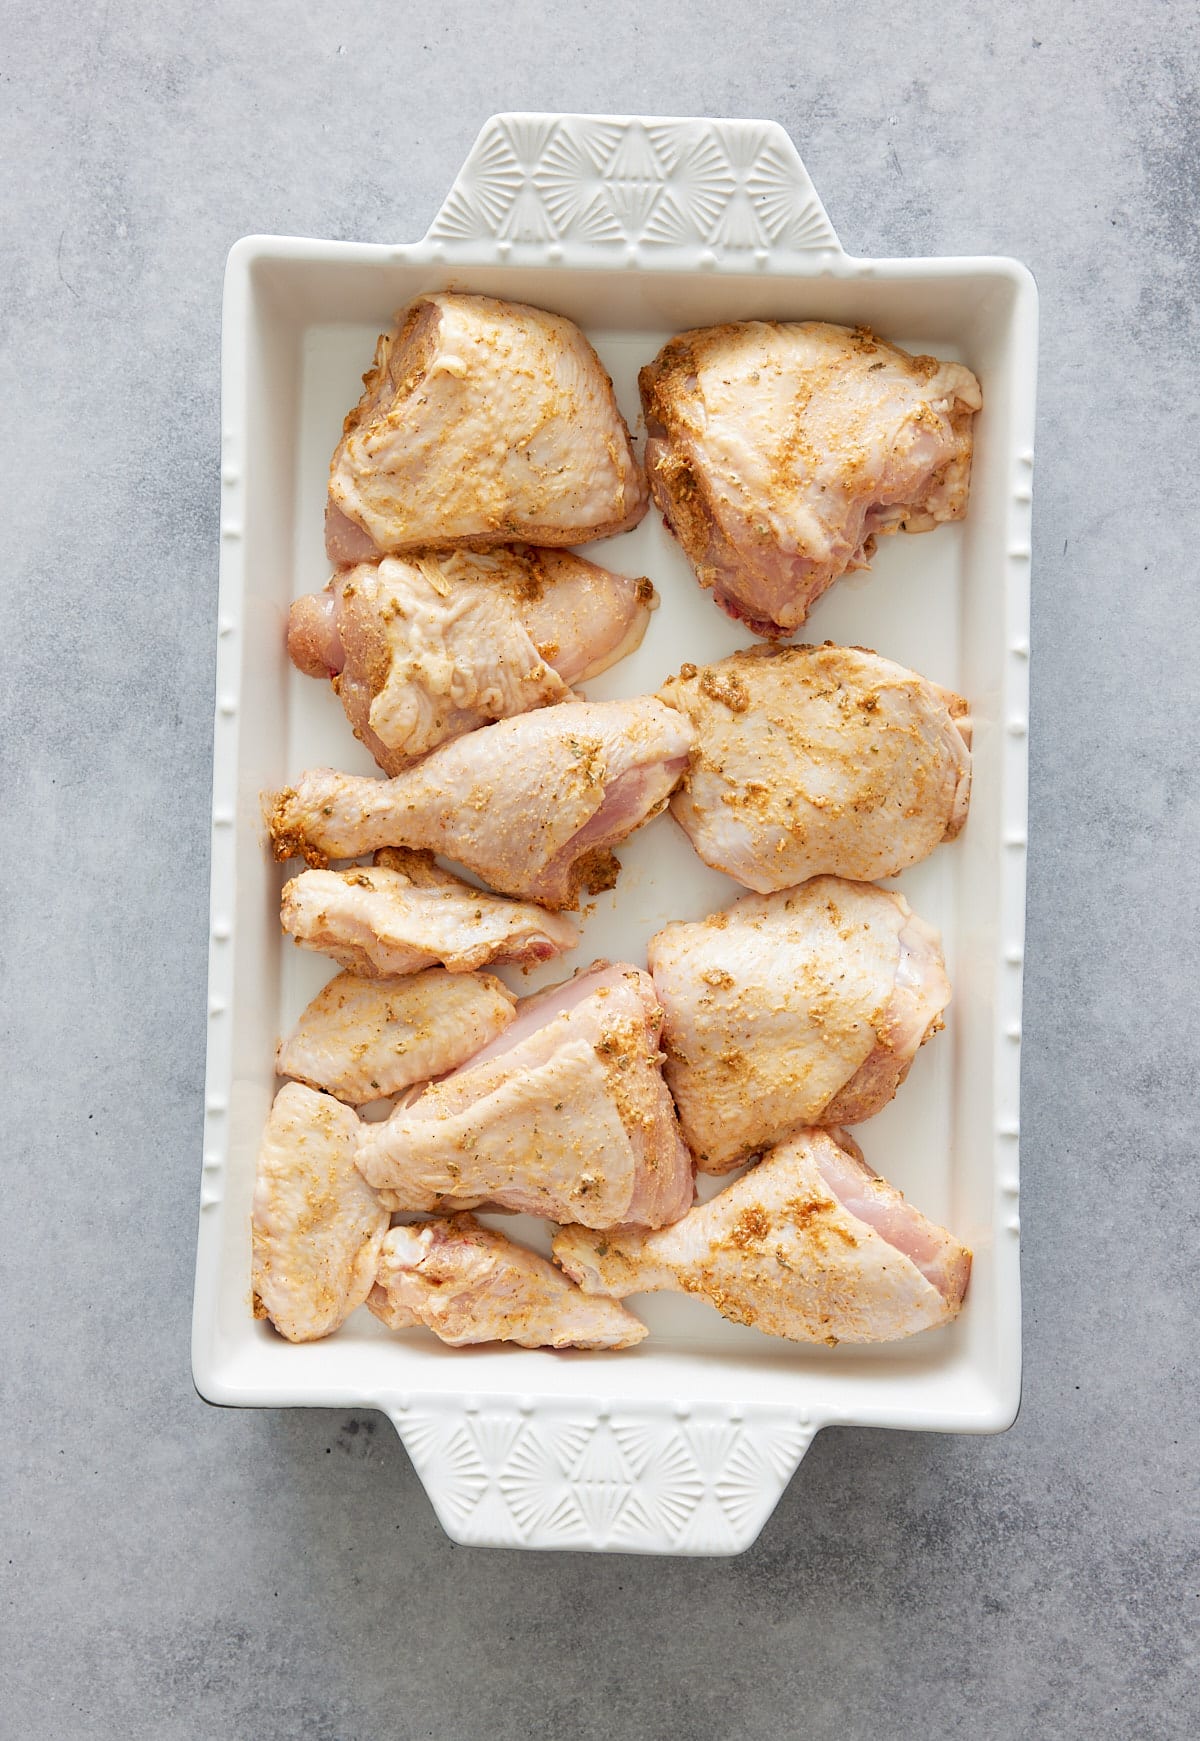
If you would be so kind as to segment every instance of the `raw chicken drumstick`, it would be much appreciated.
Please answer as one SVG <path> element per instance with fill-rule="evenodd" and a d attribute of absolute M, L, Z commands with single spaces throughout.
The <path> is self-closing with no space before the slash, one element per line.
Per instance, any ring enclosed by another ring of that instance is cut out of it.
<path fill-rule="evenodd" d="M 590 344 L 572 321 L 539 309 L 483 296 L 445 293 L 419 296 L 378 341 L 374 362 L 331 462 L 326 527 L 326 552 L 334 563 L 347 564 L 427 547 L 467 546 L 479 549 L 520 541 L 546 546 L 572 545 L 626 530 L 643 518 L 649 500 L 609 378 Z"/>
<path fill-rule="evenodd" d="M 449 971 L 435 967 L 401 978 L 364 978 L 347 971 L 335 976 L 307 1006 L 290 1036 L 278 1047 L 276 1070 L 356 1105 L 393 1094 L 455 1068 L 505 1030 L 514 1019 L 515 995 L 491 974 Z"/>
<path fill-rule="evenodd" d="M 830 876 L 767 896 L 748 895 L 700 923 L 672 923 L 650 940 L 647 957 L 664 1014 L 665 1068 L 685 1136 L 703 1172 L 723 1173 L 803 1126 L 854 1124 L 870 1116 L 892 1099 L 923 1041 L 938 1030 L 950 993 L 937 932 L 914 914 L 900 894 Z"/>
<path fill-rule="evenodd" d="M 608 850 L 664 807 L 686 764 L 694 733 L 684 716 L 651 697 L 599 703 L 574 702 L 505 720 L 441 746 L 409 771 L 387 782 L 323 769 L 311 771 L 268 803 L 268 823 L 277 858 L 301 854 L 314 864 L 355 857 L 385 845 L 424 847 L 458 861 L 498 889 L 555 909 L 577 905 L 581 887 L 593 892 L 613 886 L 620 867 Z"/>
<path fill-rule="evenodd" d="M 504 1340 L 526 1347 L 609 1349 L 631 1347 L 647 1336 L 646 1326 L 615 1301 L 588 1297 L 547 1260 L 485 1227 L 468 1213 L 447 1219 L 394 1228 L 384 1240 L 377 1282 L 366 1302 L 376 1317 L 393 1330 L 423 1325 L 452 1347 Z"/>
<path fill-rule="evenodd" d="M 614 1297 L 663 1288 L 701 1297 L 731 1321 L 798 1342 L 888 1342 L 949 1322 L 959 1312 L 970 1275 L 971 1252 L 914 1208 L 864 1162 L 856 1146 L 835 1131 L 805 1130 L 766 1155 L 759 1165 L 668 1228 L 648 1233 L 630 1228 L 600 1235 L 576 1226 L 559 1232 L 553 1242 L 554 1257 L 586 1293 Z"/>
<path fill-rule="evenodd" d="M 970 722 L 962 699 L 868 650 L 827 645 L 819 647 L 756 648 L 703 667 L 688 665 L 660 691 L 661 698 L 687 715 L 697 732 L 688 773 L 670 801 L 671 811 L 704 862 L 763 893 L 793 886 L 823 872 L 866 882 L 891 876 L 928 856 L 942 840 L 953 839 L 965 822 L 970 793 Z"/>
<path fill-rule="evenodd" d="M 260 1146 L 253 1203 L 253 1289 L 256 1315 L 269 1317 L 277 1330 L 292 1342 L 312 1341 L 333 1332 L 369 1295 L 390 1216 L 353 1163 L 359 1120 L 350 1107 L 298 1083 L 287 1083 L 277 1094 Z"/>
<path fill-rule="evenodd" d="M 639 377 L 647 429 L 646 468 L 654 498 L 698 576 L 723 610 L 763 636 L 788 635 L 803 622 L 814 600 L 846 570 L 867 567 L 879 533 L 926 531 L 966 513 L 975 416 L 982 403 L 978 380 L 964 365 L 907 353 L 863 330 L 816 322 L 788 324 L 754 321 L 685 332 L 670 341 Z"/>
<path fill-rule="evenodd" d="M 637 648 L 656 597 L 649 581 L 614 574 L 566 551 L 502 548 L 490 553 L 446 552 L 394 558 L 339 571 L 322 593 L 302 596 L 291 606 L 287 646 L 293 662 L 310 676 L 331 677 L 353 730 L 387 774 L 395 775 L 438 744 L 489 723 L 570 698 L 570 685 L 589 679 Z"/>
<path fill-rule="evenodd" d="M 462 1067 L 398 1108 L 385 1123 L 362 1125 L 356 1162 L 389 1208 L 416 1212 L 475 1207 L 484 1202 L 557 1220 L 604 1228 L 628 1222 L 657 1227 L 679 1218 L 693 1201 L 693 1171 L 662 1074 L 659 1041 L 662 1016 L 649 976 L 632 967 L 599 963 L 566 983 L 521 1002 L 514 1025 Z"/>
<path fill-rule="evenodd" d="M 430 854 L 387 850 L 376 855 L 376 865 L 345 870 L 311 869 L 284 885 L 281 901 L 281 925 L 302 946 L 322 953 L 364 976 L 393 977 L 413 973 L 439 963 L 456 972 L 470 971 L 494 961 L 540 962 L 572 948 L 579 939 L 575 925 L 533 903 L 510 900 L 477 889 L 436 864 Z"/>

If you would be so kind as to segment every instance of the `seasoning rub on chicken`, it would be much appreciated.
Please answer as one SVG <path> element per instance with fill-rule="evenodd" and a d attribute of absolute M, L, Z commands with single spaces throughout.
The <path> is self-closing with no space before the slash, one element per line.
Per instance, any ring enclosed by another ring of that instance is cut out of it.
<path fill-rule="evenodd" d="M 650 581 L 619 576 L 567 551 L 504 547 L 491 552 L 428 552 L 340 569 L 322 593 L 302 596 L 290 607 L 287 648 L 294 663 L 308 675 L 331 678 L 353 730 L 385 772 L 395 775 L 440 743 L 487 724 L 571 697 L 571 686 L 597 675 L 638 647 L 656 599 Z"/>
<path fill-rule="evenodd" d="M 496 1341 L 511 1342 L 527 1348 L 610 1349 L 632 1347 L 647 1335 L 646 1327 L 617 1301 L 585 1295 L 562 1271 L 543 1258 L 479 1223 L 472 1215 L 464 1213 L 448 1218 L 393 1228 L 384 1240 L 377 1281 L 367 1300 L 368 1308 L 391 1329 L 426 1326 L 442 1341 L 456 1347 Z"/>
<path fill-rule="evenodd" d="M 312 1341 L 332 1333 L 367 1296 L 373 1285 L 389 1215 L 354 1164 L 359 1117 L 339 1101 L 293 1081 L 277 1093 L 260 1145 L 253 1202 L 253 1290 L 256 1317 L 268 1317 L 282 1335 L 292 1342 Z"/>
<path fill-rule="evenodd" d="M 950 1322 L 960 1309 L 970 1276 L 971 1251 L 913 1207 L 867 1165 L 856 1145 L 838 1131 L 804 1130 L 766 1155 L 757 1166 L 669 1228 L 651 1232 L 631 1228 L 600 1234 L 578 1227 L 563 1229 L 553 1240 L 553 1256 L 586 1293 L 618 1298 L 646 1291 L 677 1290 L 703 1299 L 729 1320 L 793 1341 L 831 1344 L 889 1342 Z"/>
<path fill-rule="evenodd" d="M 506 899 L 476 888 L 436 864 L 430 854 L 386 849 L 376 854 L 375 865 L 344 870 L 308 869 L 283 886 L 280 923 L 299 945 L 320 952 L 364 976 L 395 977 L 440 964 L 455 972 L 467 972 L 494 962 L 542 962 L 574 946 L 579 936 L 574 923 L 533 903 Z"/>
<path fill-rule="evenodd" d="M 965 822 L 970 793 L 970 722 L 964 700 L 866 649 L 828 645 L 746 650 L 708 666 L 687 665 L 659 691 L 663 700 L 685 713 L 697 731 L 688 771 L 669 808 L 704 861 L 760 893 L 789 888 L 823 872 L 865 882 L 891 876 L 927 857 L 941 841 L 954 838 Z"/>
<path fill-rule="evenodd" d="M 480 549 L 519 541 L 546 546 L 572 545 L 624 531 L 642 519 L 648 503 L 646 486 L 608 377 L 591 345 L 570 319 L 535 308 L 479 295 L 444 293 L 418 296 L 379 340 L 360 402 L 348 416 L 330 467 L 325 547 L 332 562 L 346 564 L 431 547 L 463 546 Z"/>
<path fill-rule="evenodd" d="M 463 1066 L 399 1107 L 386 1122 L 362 1125 L 356 1161 L 390 1209 L 423 1212 L 476 1207 L 485 1202 L 559 1221 L 606 1228 L 627 1222 L 656 1227 L 681 1217 L 693 1199 L 693 1169 L 662 1074 L 659 1046 L 662 1013 L 648 975 L 628 965 L 599 963 L 564 984 L 521 1002 L 513 1025 Z"/>
<path fill-rule="evenodd" d="M 892 1099 L 924 1041 L 938 1031 L 950 993 L 937 932 L 913 913 L 902 895 L 833 877 L 818 877 L 793 890 L 744 897 L 700 923 L 671 923 L 650 940 L 647 957 L 664 1013 L 666 1072 L 684 1133 L 703 1172 L 723 1173 L 803 1126 L 854 1124 L 870 1116 Z"/>
<path fill-rule="evenodd" d="M 268 824 L 277 858 L 302 854 L 314 865 L 359 856 L 385 846 L 425 847 L 463 864 L 495 888 L 554 909 L 577 906 L 581 889 L 592 892 L 613 886 L 620 868 L 610 849 L 662 809 L 686 767 L 694 732 L 684 716 L 652 697 L 596 703 L 572 702 L 502 721 L 438 747 L 413 768 L 389 781 L 351 776 L 327 769 L 312 770 L 268 802 Z"/>
<path fill-rule="evenodd" d="M 653 496 L 704 587 L 711 587 L 719 607 L 763 636 L 790 635 L 804 620 L 814 601 L 846 570 L 867 567 L 879 534 L 929 530 L 966 514 L 975 414 L 983 403 L 977 379 L 964 365 L 908 353 L 869 332 L 820 322 L 786 323 L 751 321 L 689 331 L 673 338 L 639 376 L 647 428 L 646 465 Z"/>
<path fill-rule="evenodd" d="M 505 1030 L 514 1019 L 515 995 L 493 975 L 433 968 L 398 978 L 365 978 L 348 971 L 336 975 L 308 1004 L 291 1034 L 279 1045 L 276 1071 L 356 1105 L 393 1094 L 455 1068 Z"/>

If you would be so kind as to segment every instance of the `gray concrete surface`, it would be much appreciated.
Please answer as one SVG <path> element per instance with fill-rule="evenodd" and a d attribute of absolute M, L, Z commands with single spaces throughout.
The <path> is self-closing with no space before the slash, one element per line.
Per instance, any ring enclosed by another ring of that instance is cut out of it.
<path fill-rule="evenodd" d="M 136 4 L 8 5 L 0 38 L 3 252 L 0 316 L 6 535 L 2 883 L 4 1129 L 0 1733 L 17 1738 L 286 1738 L 663 1737 L 663 1741 L 953 1735 L 976 1741 L 1197 1734 L 1195 1004 L 1200 824 L 1195 748 L 1198 501 L 1197 12 L 1182 0 L 910 7 L 778 0 L 571 4 Z M 1027 1372 L 1023 1413 L 1008 1436 L 982 1441 L 847 1431 L 822 1434 L 755 1549 L 724 1564 L 469 1552 L 447 1543 L 383 1417 L 210 1410 L 192 1394 L 187 1355 L 203 1072 L 208 798 L 215 606 L 219 291 L 226 248 L 248 230 L 399 240 L 422 233 L 483 116 L 520 107 L 772 116 L 793 132 L 845 243 L 859 253 L 1014 253 L 1039 275 L 1044 325 L 1036 522 L 1031 886 L 1023 1121 Z"/>

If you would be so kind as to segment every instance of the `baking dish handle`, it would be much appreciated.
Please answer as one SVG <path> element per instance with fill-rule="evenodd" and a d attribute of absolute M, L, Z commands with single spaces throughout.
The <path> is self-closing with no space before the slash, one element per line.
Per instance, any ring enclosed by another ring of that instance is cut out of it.
<path fill-rule="evenodd" d="M 697 1555 L 735 1555 L 753 1543 L 811 1442 L 815 1428 L 798 1410 L 760 1405 L 683 1404 L 535 1397 L 424 1394 L 381 1402 L 394 1423 L 448 1536 L 465 1545 Z"/>
<path fill-rule="evenodd" d="M 752 271 L 766 267 L 834 268 L 844 253 L 800 157 L 785 130 L 774 122 L 513 113 L 493 116 L 484 126 L 426 238 L 448 262 L 504 259 L 514 265 L 619 266 L 629 264 Z"/>

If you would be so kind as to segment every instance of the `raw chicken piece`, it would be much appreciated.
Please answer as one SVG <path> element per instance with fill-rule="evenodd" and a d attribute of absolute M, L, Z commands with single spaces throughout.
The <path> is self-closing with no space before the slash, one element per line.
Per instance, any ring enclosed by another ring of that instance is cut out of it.
<path fill-rule="evenodd" d="M 393 1094 L 455 1068 L 506 1029 L 514 1018 L 515 995 L 491 974 L 452 973 L 438 966 L 407 977 L 391 979 L 363 978 L 347 971 L 336 975 L 308 1005 L 291 1035 L 278 1047 L 276 1070 L 357 1105 Z"/>
<path fill-rule="evenodd" d="M 331 464 L 325 550 L 335 563 L 352 563 L 430 546 L 484 548 L 519 541 L 551 546 L 572 545 L 626 530 L 643 518 L 649 500 L 609 378 L 590 344 L 570 320 L 529 306 L 474 295 L 430 294 L 418 297 L 379 340 L 358 406 L 349 414 Z"/>
<path fill-rule="evenodd" d="M 760 893 L 791 887 L 821 872 L 867 881 L 897 874 L 958 833 L 966 818 L 970 788 L 969 719 L 962 699 L 866 649 L 826 646 L 743 650 L 709 667 L 687 666 L 660 691 L 662 699 L 688 715 L 697 732 L 688 773 L 671 800 L 671 809 L 705 862 Z"/>
<path fill-rule="evenodd" d="M 290 608 L 287 648 L 295 664 L 309 675 L 331 677 L 355 733 L 387 773 L 395 775 L 440 743 L 494 721 L 569 698 L 571 685 L 595 675 L 637 648 L 656 597 L 649 581 L 618 576 L 566 551 L 503 548 L 490 553 L 447 552 L 388 559 L 337 572 L 323 593 L 301 597 Z"/>
<path fill-rule="evenodd" d="M 661 1071 L 659 1044 L 662 1014 L 648 975 L 630 966 L 599 963 L 579 976 L 519 1004 L 516 1023 L 464 1066 L 395 1111 L 385 1123 L 362 1125 L 357 1160 L 365 1176 L 392 1209 L 419 1211 L 475 1207 L 484 1202 L 557 1220 L 604 1228 L 627 1222 L 656 1227 L 679 1218 L 693 1200 L 692 1166 Z"/>
<path fill-rule="evenodd" d="M 656 1232 L 625 1230 L 600 1236 L 577 1226 L 563 1230 L 553 1240 L 554 1257 L 585 1292 L 614 1297 L 669 1288 L 701 1297 L 731 1321 L 798 1342 L 889 1342 L 951 1321 L 960 1309 L 970 1274 L 971 1252 L 912 1207 L 865 1163 L 854 1145 L 840 1146 L 837 1132 L 806 1129 L 765 1156 L 761 1163 L 673 1226 Z"/>
<path fill-rule="evenodd" d="M 311 1341 L 332 1333 L 365 1300 L 373 1284 L 389 1214 L 353 1164 L 359 1118 L 337 1100 L 297 1083 L 288 1083 L 277 1094 L 260 1146 L 253 1203 L 253 1288 L 256 1317 L 268 1316 L 278 1331 L 292 1342 Z"/>
<path fill-rule="evenodd" d="M 469 971 L 495 961 L 545 962 L 576 944 L 579 935 L 574 924 L 533 904 L 505 899 L 475 888 L 434 863 L 429 854 L 387 851 L 376 854 L 376 865 L 339 871 L 317 869 L 305 871 L 283 886 L 280 923 L 299 945 L 326 954 L 359 974 L 370 977 L 400 977 L 441 962 L 453 972 Z"/>
<path fill-rule="evenodd" d="M 550 1262 L 482 1225 L 469 1213 L 447 1219 L 393 1228 L 384 1241 L 377 1282 L 366 1302 L 376 1317 L 393 1330 L 423 1325 L 452 1347 L 503 1340 L 527 1347 L 606 1349 L 631 1347 L 646 1337 L 646 1326 L 615 1301 L 587 1297 Z"/>
<path fill-rule="evenodd" d="M 406 773 L 386 782 L 322 769 L 311 771 L 268 803 L 268 824 L 277 858 L 303 854 L 311 864 L 354 857 L 386 844 L 426 847 L 462 863 L 498 889 L 556 908 L 577 906 L 581 887 L 593 892 L 613 886 L 620 868 L 609 849 L 662 809 L 685 768 L 694 732 L 684 716 L 651 697 L 599 703 L 572 702 L 500 722 L 440 747 Z"/>
<path fill-rule="evenodd" d="M 646 466 L 654 498 L 697 573 L 723 610 L 765 636 L 789 634 L 803 622 L 814 600 L 845 570 L 867 566 L 879 533 L 926 531 L 966 513 L 973 440 L 972 418 L 983 402 L 976 377 L 962 365 L 909 354 L 861 329 L 816 322 L 785 324 L 755 321 L 690 331 L 671 340 L 639 377 L 647 427 Z"/>
<path fill-rule="evenodd" d="M 902 895 L 831 876 L 767 896 L 748 895 L 700 923 L 672 923 L 650 940 L 647 957 L 664 1013 L 666 1071 L 684 1133 L 702 1171 L 722 1173 L 803 1126 L 855 1124 L 879 1110 L 895 1094 L 922 1043 L 939 1029 L 950 994 L 937 932 L 912 913 Z"/>

